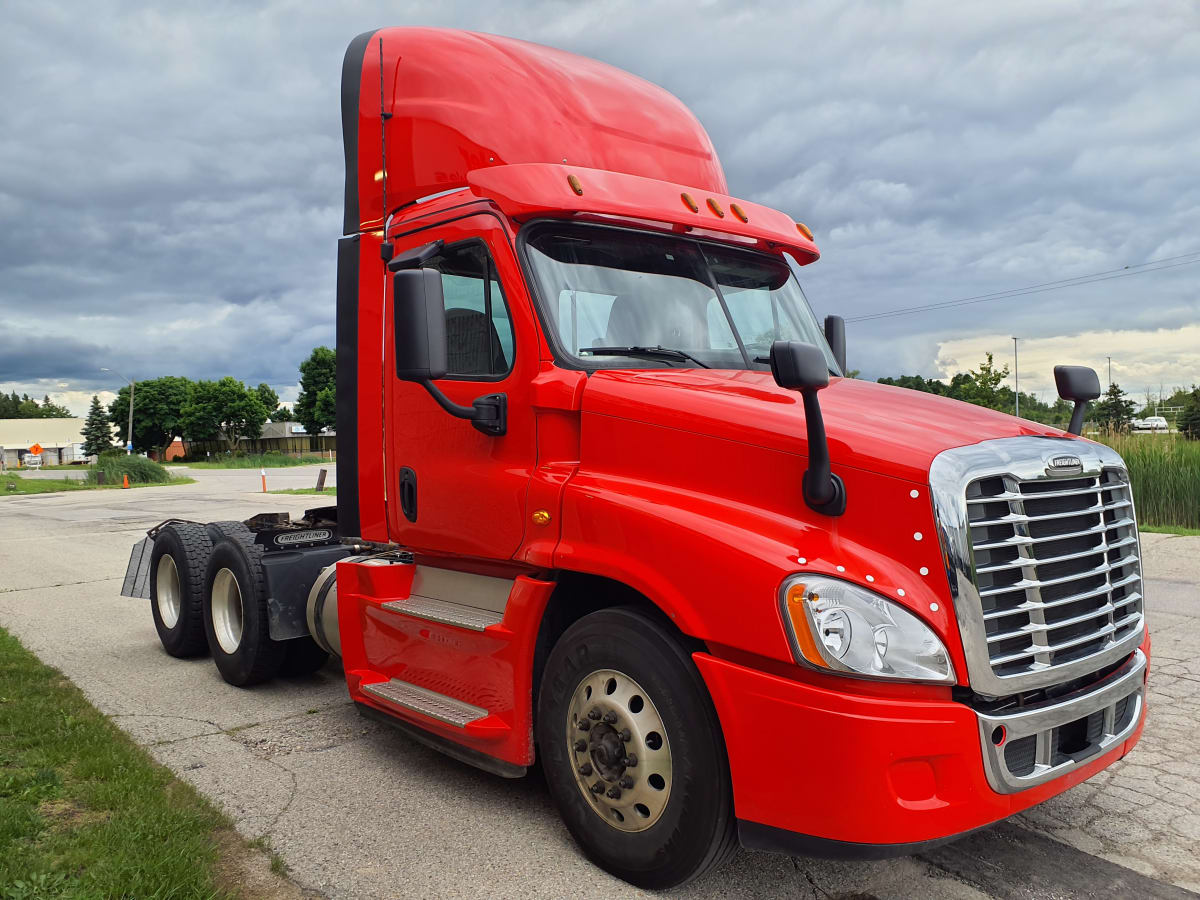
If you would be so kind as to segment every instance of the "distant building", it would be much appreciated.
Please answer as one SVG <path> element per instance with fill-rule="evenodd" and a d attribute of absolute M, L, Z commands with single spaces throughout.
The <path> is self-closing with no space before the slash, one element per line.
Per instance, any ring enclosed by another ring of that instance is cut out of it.
<path fill-rule="evenodd" d="M 336 456 L 336 433 L 331 430 L 324 431 L 319 435 L 310 435 L 299 422 L 266 422 L 263 427 L 260 437 L 256 439 L 243 439 L 233 450 L 251 454 L 275 452 L 293 456 L 300 456 L 312 454 L 327 455 L 331 458 Z M 217 456 L 229 452 L 226 443 L 220 440 L 185 441 L 187 458 L 194 459 L 203 458 L 207 455 Z"/>
<path fill-rule="evenodd" d="M 0 419 L 0 452 L 7 467 L 14 468 L 24 464 L 24 459 L 32 446 L 42 447 L 41 457 L 43 465 L 55 465 L 86 461 L 83 451 L 83 439 L 82 431 L 86 420 L 82 418 L 29 418 L 25 419 Z"/>

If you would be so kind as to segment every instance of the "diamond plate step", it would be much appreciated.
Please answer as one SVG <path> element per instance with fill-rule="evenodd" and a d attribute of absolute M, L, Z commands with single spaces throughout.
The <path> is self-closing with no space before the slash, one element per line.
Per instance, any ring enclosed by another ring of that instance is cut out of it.
<path fill-rule="evenodd" d="M 427 689 L 396 679 L 390 681 L 364 685 L 363 691 L 388 702 L 460 728 L 487 716 L 487 710 Z"/>
<path fill-rule="evenodd" d="M 432 621 L 477 631 L 481 631 L 490 626 L 499 624 L 503 618 L 503 613 L 463 605 L 427 597 L 414 596 L 405 599 L 386 602 L 381 607 L 386 610 Z"/>

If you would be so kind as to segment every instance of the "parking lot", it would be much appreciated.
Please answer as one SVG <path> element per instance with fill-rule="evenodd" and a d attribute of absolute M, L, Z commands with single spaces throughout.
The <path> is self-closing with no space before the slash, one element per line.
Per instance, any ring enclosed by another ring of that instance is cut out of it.
<path fill-rule="evenodd" d="M 146 603 L 118 596 L 130 548 L 149 526 L 169 517 L 209 520 L 243 518 L 260 511 L 325 505 L 324 497 L 262 495 L 258 470 L 190 470 L 197 484 L 122 491 L 80 492 L 0 499 L 0 624 L 78 684 L 90 699 L 162 762 L 220 804 L 247 838 L 265 836 L 302 887 L 337 898 L 642 896 L 583 860 L 559 823 L 539 774 L 511 782 L 463 766 L 355 713 L 335 661 L 315 676 L 242 690 L 226 685 L 208 660 L 177 661 L 161 651 Z M 674 897 L 1182 897 L 1200 890 L 1200 667 L 1194 650 L 1200 641 L 1200 538 L 1144 535 L 1146 591 L 1153 644 L 1149 723 L 1133 755 L 1090 781 L 1007 823 L 922 856 L 876 863 L 831 862 L 742 852 L 725 868 L 670 894 Z M 270 488 L 312 486 L 316 467 L 269 471 Z"/>

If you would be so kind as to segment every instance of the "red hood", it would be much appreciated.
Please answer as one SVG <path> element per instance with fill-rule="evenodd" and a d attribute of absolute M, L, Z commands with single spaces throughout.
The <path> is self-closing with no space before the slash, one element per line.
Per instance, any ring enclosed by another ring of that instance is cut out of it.
<path fill-rule="evenodd" d="M 801 395 L 777 386 L 769 372 L 725 370 L 604 370 L 590 376 L 583 398 L 583 412 L 618 417 L 776 449 L 807 457 L 807 443 Z M 834 378 L 819 395 L 833 463 L 924 483 L 934 456 L 946 449 L 994 438 L 1024 435 L 1065 436 L 1063 431 L 951 399 L 907 389 L 844 378 Z"/>

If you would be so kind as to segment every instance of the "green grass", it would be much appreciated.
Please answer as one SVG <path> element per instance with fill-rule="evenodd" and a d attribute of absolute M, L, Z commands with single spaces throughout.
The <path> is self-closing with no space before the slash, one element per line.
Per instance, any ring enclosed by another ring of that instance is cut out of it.
<path fill-rule="evenodd" d="M 65 492 L 69 491 L 122 489 L 121 479 L 102 485 L 90 481 L 64 478 L 60 479 L 26 479 L 9 472 L 0 477 L 0 497 Z M 172 478 L 165 482 L 153 483 L 141 483 L 131 482 L 131 487 L 137 488 L 189 484 L 195 483 L 194 479 L 184 477 Z"/>
<path fill-rule="evenodd" d="M 1157 533 L 1186 536 L 1200 536 L 1200 529 L 1178 527 L 1166 526 L 1144 525 L 1140 527 L 1140 531 L 1144 533 Z"/>
<path fill-rule="evenodd" d="M 230 823 L 194 790 L 157 764 L 84 699 L 80 691 L 56 670 L 44 665 L 0 628 L 0 898 L 67 897 L 75 898 L 112 897 L 167 898 L 228 896 L 217 881 L 218 833 L 225 833 Z"/>
<path fill-rule="evenodd" d="M 1129 469 L 1139 522 L 1144 528 L 1200 529 L 1200 441 L 1191 441 L 1177 434 L 1102 435 L 1102 440 L 1121 454 Z"/>
<path fill-rule="evenodd" d="M 315 488 L 300 488 L 272 490 L 267 492 L 273 494 L 299 494 L 314 495 L 318 494 L 323 495 L 336 495 L 336 487 L 327 487 L 319 491 Z"/>
<path fill-rule="evenodd" d="M 332 466 L 334 461 L 322 456 L 314 456 L 293 457 L 280 454 L 263 454 L 238 457 L 234 456 L 222 457 L 215 456 L 210 459 L 194 461 L 171 461 L 167 465 L 178 465 L 206 469 L 252 469 L 290 467 L 320 464 Z"/>

